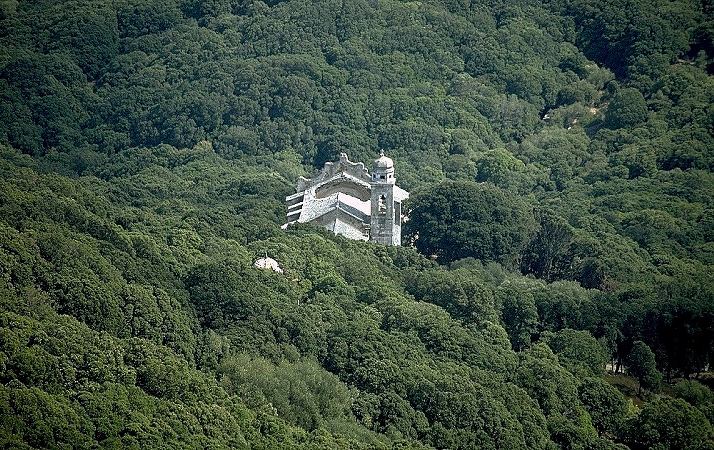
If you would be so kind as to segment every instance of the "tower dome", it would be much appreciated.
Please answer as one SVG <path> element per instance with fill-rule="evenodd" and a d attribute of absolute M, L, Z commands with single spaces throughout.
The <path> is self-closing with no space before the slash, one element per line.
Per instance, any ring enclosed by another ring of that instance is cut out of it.
<path fill-rule="evenodd" d="M 374 168 L 386 169 L 395 167 L 392 159 L 386 156 L 383 150 L 381 150 L 380 153 L 380 157 L 375 160 L 374 163 Z"/>
<path fill-rule="evenodd" d="M 375 160 L 373 164 L 372 177 L 372 183 L 383 183 L 394 184 L 395 180 L 395 173 L 393 160 L 385 155 L 383 149 L 380 153 L 380 157 Z"/>

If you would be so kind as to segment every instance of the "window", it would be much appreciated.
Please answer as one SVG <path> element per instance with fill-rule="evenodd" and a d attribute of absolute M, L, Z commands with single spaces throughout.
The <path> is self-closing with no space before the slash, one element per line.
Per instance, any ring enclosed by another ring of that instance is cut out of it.
<path fill-rule="evenodd" d="M 396 224 L 400 224 L 401 218 L 401 203 L 399 202 L 394 202 L 394 223 Z"/>
<path fill-rule="evenodd" d="M 382 214 L 386 213 L 386 197 L 383 195 L 382 194 L 379 198 L 378 209 L 379 213 Z"/>

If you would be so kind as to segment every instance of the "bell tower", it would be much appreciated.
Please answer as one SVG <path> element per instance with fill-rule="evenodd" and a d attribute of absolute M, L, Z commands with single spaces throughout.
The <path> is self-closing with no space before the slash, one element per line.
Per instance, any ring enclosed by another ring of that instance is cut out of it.
<path fill-rule="evenodd" d="M 401 202 L 395 200 L 395 173 L 393 160 L 389 158 L 381 150 L 380 157 L 374 160 L 371 181 L 371 207 L 370 230 L 370 241 L 388 245 L 401 245 Z"/>

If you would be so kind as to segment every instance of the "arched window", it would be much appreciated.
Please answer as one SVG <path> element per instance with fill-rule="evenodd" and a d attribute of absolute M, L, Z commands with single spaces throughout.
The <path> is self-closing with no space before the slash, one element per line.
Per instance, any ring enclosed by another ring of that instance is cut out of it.
<path fill-rule="evenodd" d="M 379 198 L 378 209 L 379 213 L 382 214 L 386 213 L 387 208 L 386 207 L 386 199 L 385 195 L 381 195 Z"/>

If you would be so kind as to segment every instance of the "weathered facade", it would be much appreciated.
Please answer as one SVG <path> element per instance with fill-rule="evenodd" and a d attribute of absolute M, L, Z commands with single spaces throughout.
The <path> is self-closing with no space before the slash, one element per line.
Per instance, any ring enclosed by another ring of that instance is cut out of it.
<path fill-rule="evenodd" d="M 401 245 L 402 203 L 410 194 L 397 186 L 393 161 L 382 153 L 374 162 L 371 175 L 363 163 L 351 162 L 344 152 L 336 162 L 329 162 L 311 179 L 300 177 L 296 186 L 297 193 L 286 197 L 287 211 L 287 222 L 284 227 L 296 222 L 316 224 L 351 239 L 370 241 L 390 245 Z"/>

